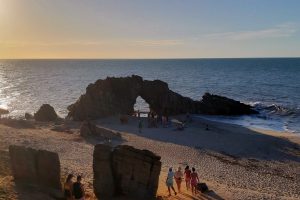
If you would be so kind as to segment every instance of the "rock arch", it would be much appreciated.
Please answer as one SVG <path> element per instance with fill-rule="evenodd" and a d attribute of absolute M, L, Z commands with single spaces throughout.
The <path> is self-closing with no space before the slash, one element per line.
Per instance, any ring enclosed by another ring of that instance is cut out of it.
<path fill-rule="evenodd" d="M 150 105 L 140 96 L 138 96 L 136 100 L 136 103 L 134 105 L 134 109 L 135 111 L 146 112 L 148 113 L 150 110 Z"/>
<path fill-rule="evenodd" d="M 195 101 L 187 97 L 184 97 L 170 90 L 167 83 L 159 80 L 152 80 L 154 81 L 144 80 L 139 76 L 134 75 L 130 77 L 123 77 L 117 78 L 113 77 L 109 77 L 104 80 L 98 80 L 94 83 L 88 86 L 85 93 L 73 104 L 68 107 L 69 112 L 67 117 L 76 120 L 80 120 L 95 119 L 120 114 L 132 114 L 134 111 L 134 105 L 138 96 L 140 96 L 148 103 L 151 110 L 159 114 L 171 115 L 182 114 L 187 112 L 196 114 L 200 113 L 209 114 L 221 114 L 225 115 L 240 114 L 252 114 L 257 112 L 252 110 L 251 106 L 243 104 L 237 101 L 215 95 L 205 94 L 202 101 Z"/>

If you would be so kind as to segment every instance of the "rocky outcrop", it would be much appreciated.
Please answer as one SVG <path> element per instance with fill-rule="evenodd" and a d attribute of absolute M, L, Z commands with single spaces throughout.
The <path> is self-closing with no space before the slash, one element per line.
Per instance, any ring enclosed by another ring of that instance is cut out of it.
<path fill-rule="evenodd" d="M 121 135 L 120 133 L 110 129 L 102 127 L 97 126 L 90 122 L 86 121 L 82 123 L 80 129 L 80 135 L 85 138 L 90 138 L 90 137 L 105 141 L 112 140 L 117 140 L 121 139 Z"/>
<path fill-rule="evenodd" d="M 58 119 L 58 115 L 56 113 L 54 109 L 51 105 L 47 104 L 43 104 L 40 108 L 34 115 L 34 119 L 37 121 L 49 122 L 50 121 L 56 121 Z"/>
<path fill-rule="evenodd" d="M 161 167 L 160 157 L 147 150 L 142 150 L 136 149 L 130 146 L 123 145 L 113 148 L 107 145 L 99 144 L 95 146 L 93 158 L 94 158 L 93 168 L 94 170 L 94 192 L 98 198 L 107 199 L 111 199 L 112 196 L 119 195 L 123 195 L 131 199 L 153 199 L 156 195 Z"/>
<path fill-rule="evenodd" d="M 61 191 L 62 187 L 60 181 L 60 163 L 59 158 L 57 153 L 47 151 L 43 150 L 36 150 L 31 148 L 27 148 L 22 146 L 13 146 L 15 145 L 9 147 L 9 151 L 13 175 L 16 181 L 20 181 L 27 184 L 34 184 L 43 187 L 47 188 Z"/>
<path fill-rule="evenodd" d="M 140 90 L 143 82 L 142 78 L 137 76 L 131 76 L 133 77 L 117 78 L 108 78 L 105 80 L 99 80 L 94 83 L 89 85 L 86 89 L 86 94 L 82 95 L 78 101 L 68 107 L 69 112 L 68 117 L 77 120 L 81 120 L 96 119 L 100 117 L 105 117 L 114 115 L 119 114 L 125 114 L 134 112 L 133 107 Z"/>
<path fill-rule="evenodd" d="M 251 106 L 239 102 L 228 98 L 216 95 L 208 94 L 210 93 L 205 93 L 202 98 L 201 102 L 201 106 L 200 108 L 202 113 L 208 114 L 211 115 L 238 115 L 249 114 L 253 114 L 257 113 L 256 111 L 252 110 Z"/>
<path fill-rule="evenodd" d="M 26 112 L 24 116 L 26 120 L 30 120 L 34 119 L 34 116 L 31 114 Z"/>
<path fill-rule="evenodd" d="M 5 114 L 9 114 L 9 111 L 5 109 L 1 108 L 0 109 L 0 116 Z"/>
<path fill-rule="evenodd" d="M 68 107 L 68 118 L 75 120 L 82 120 L 95 119 L 120 114 L 132 114 L 134 110 L 134 105 L 138 96 L 141 96 L 149 105 L 151 110 L 158 114 L 169 115 L 184 114 L 188 112 L 194 114 L 236 115 L 239 114 L 250 114 L 257 113 L 249 106 L 227 98 L 215 95 L 205 94 L 202 101 L 195 101 L 187 97 L 184 97 L 177 93 L 176 93 L 169 89 L 168 84 L 162 81 L 158 80 L 151 81 L 145 80 L 138 76 L 134 75 L 130 77 L 123 77 L 119 78 L 109 77 L 104 80 L 99 80 L 87 87 L 85 94 L 80 97 L 78 101 Z"/>

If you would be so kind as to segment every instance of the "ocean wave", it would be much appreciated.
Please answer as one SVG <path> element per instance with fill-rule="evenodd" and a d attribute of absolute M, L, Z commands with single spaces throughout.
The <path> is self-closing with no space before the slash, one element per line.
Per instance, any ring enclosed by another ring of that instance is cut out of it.
<path fill-rule="evenodd" d="M 253 106 L 255 110 L 262 114 L 275 115 L 286 116 L 295 117 L 300 116 L 300 111 L 299 107 L 292 107 L 275 104 L 268 104 L 257 101 L 258 102 L 253 102 L 247 103 L 252 106 Z"/>

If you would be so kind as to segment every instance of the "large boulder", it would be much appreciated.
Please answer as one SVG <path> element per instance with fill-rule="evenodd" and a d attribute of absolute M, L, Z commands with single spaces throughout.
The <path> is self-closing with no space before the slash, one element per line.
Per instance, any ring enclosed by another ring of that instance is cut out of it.
<path fill-rule="evenodd" d="M 52 121 L 56 121 L 58 118 L 58 116 L 54 109 L 51 105 L 47 104 L 43 104 L 40 108 L 34 115 L 34 119 L 37 121 L 41 121 L 45 122 Z"/>
<path fill-rule="evenodd" d="M 169 115 L 184 114 L 188 112 L 194 114 L 236 115 L 237 114 L 248 114 L 257 113 L 249 106 L 241 103 L 224 97 L 213 95 L 212 96 L 204 95 L 204 99 L 201 101 L 195 101 L 190 98 L 181 96 L 181 95 L 169 89 L 168 84 L 162 81 L 158 80 L 151 81 L 145 80 L 138 76 L 134 75 L 130 77 L 123 77 L 119 78 L 109 77 L 104 80 L 99 80 L 88 86 L 85 93 L 73 104 L 68 107 L 68 118 L 75 120 L 85 120 L 94 119 L 121 114 L 132 114 L 134 110 L 134 105 L 138 96 L 140 96 L 150 105 L 150 110 L 163 115 Z"/>
<path fill-rule="evenodd" d="M 112 163 L 114 174 L 117 192 L 120 194 L 130 197 L 134 199 L 151 199 L 156 196 L 158 185 L 160 172 L 161 168 L 161 164 L 160 157 L 149 151 L 136 149 L 130 146 L 123 145 L 125 146 L 119 146 L 114 150 Z"/>
<path fill-rule="evenodd" d="M 117 140 L 121 139 L 121 135 L 120 133 L 110 129 L 103 127 L 97 126 L 94 124 L 88 121 L 86 121 L 82 123 L 80 129 L 80 135 L 85 138 L 94 138 L 105 141 L 112 140 Z"/>
<path fill-rule="evenodd" d="M 60 163 L 59 158 L 57 153 L 47 151 L 43 150 L 36 150 L 31 148 L 27 148 L 22 146 L 17 146 L 13 145 L 9 147 L 9 151 L 13 175 L 16 181 L 20 181 L 27 184 L 32 184 L 37 185 L 41 187 L 61 191 L 62 187 L 61 188 L 60 175 Z"/>
<path fill-rule="evenodd" d="M 99 144 L 95 146 L 93 158 L 94 158 L 93 168 L 94 172 L 94 192 L 97 197 L 103 199 L 111 199 L 112 196 L 119 195 L 123 195 L 130 199 L 152 199 L 156 196 L 161 168 L 161 158 L 148 150 L 141 150 L 125 145 L 118 146 L 114 149 L 107 145 Z"/>
<path fill-rule="evenodd" d="M 60 174 L 61 174 L 60 169 L 60 162 L 58 154 L 56 153 L 43 150 L 39 150 L 37 156 L 37 176 L 40 184 L 46 187 L 47 187 L 60 190 L 61 189 Z"/>
<path fill-rule="evenodd" d="M 95 146 L 93 155 L 93 165 L 94 179 L 93 183 L 94 187 L 94 192 L 96 196 L 100 199 L 111 199 L 115 194 L 115 187 L 114 180 L 111 163 L 112 151 L 111 147 L 112 146 L 99 144 Z"/>
<path fill-rule="evenodd" d="M 30 148 L 26 148 L 22 146 L 9 146 L 9 152 L 11 163 L 12 172 L 15 179 L 15 180 L 22 181 L 29 183 L 37 183 L 38 181 L 37 171 L 36 164 L 36 160 L 38 152 L 37 150 Z"/>

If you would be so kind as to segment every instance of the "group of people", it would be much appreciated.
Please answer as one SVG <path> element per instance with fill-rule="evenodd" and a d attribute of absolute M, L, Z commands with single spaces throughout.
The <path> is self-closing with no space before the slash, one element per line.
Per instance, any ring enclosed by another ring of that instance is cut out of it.
<path fill-rule="evenodd" d="M 173 168 L 169 168 L 169 170 L 166 181 L 166 184 L 168 188 L 169 196 L 171 196 L 171 188 L 176 196 L 177 194 L 177 193 L 174 188 L 173 184 L 173 180 L 175 180 L 179 194 L 181 191 L 181 184 L 184 179 L 185 181 L 187 190 L 190 190 L 191 188 L 192 194 L 197 194 L 197 185 L 199 182 L 199 178 L 197 173 L 194 167 L 190 170 L 189 166 L 186 166 L 184 171 L 183 173 L 181 167 L 179 167 L 177 171 L 173 172 Z"/>
<path fill-rule="evenodd" d="M 158 115 L 154 112 L 149 112 L 147 116 L 148 126 L 148 128 L 158 128 L 160 124 L 161 125 L 165 128 L 166 128 L 169 126 L 170 120 L 169 122 L 169 117 L 167 116 L 162 115 Z M 141 113 L 139 110 L 133 115 L 138 118 L 138 128 L 140 134 L 142 131 L 143 125 L 143 121 L 141 117 Z"/>
<path fill-rule="evenodd" d="M 83 184 L 81 182 L 82 178 L 81 176 L 77 176 L 77 180 L 78 181 L 74 182 L 73 181 L 74 176 L 71 174 L 70 173 L 67 177 L 66 181 L 64 184 L 64 195 L 66 199 L 67 200 L 84 200 L 85 198 L 85 192 Z"/>

